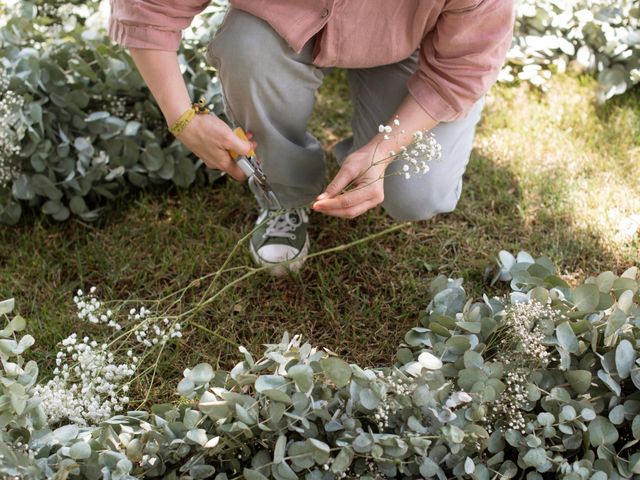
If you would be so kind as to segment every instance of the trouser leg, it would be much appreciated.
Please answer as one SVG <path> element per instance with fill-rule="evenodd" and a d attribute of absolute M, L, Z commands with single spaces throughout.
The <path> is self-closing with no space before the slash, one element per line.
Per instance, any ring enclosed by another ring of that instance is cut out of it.
<path fill-rule="evenodd" d="M 207 48 L 207 59 L 218 71 L 218 76 L 222 86 L 226 114 L 231 122 L 253 132 L 254 138 L 258 145 L 256 152 L 270 184 L 284 207 L 297 207 L 311 202 L 322 190 L 324 184 L 325 168 L 323 151 L 316 139 L 307 131 L 307 123 L 313 108 L 314 94 L 322 82 L 323 72 L 311 64 L 312 42 L 306 46 L 300 54 L 296 54 L 268 23 L 243 11 L 231 9 Z"/>
<path fill-rule="evenodd" d="M 398 172 L 402 167 L 401 162 L 394 162 L 387 169 L 384 184 L 385 199 L 382 205 L 386 212 L 397 220 L 418 220 L 427 219 L 437 214 L 453 211 L 461 194 L 462 186 L 462 177 L 470 156 L 475 132 L 475 127 L 480 118 L 483 102 L 482 98 L 475 104 L 466 118 L 439 124 L 432 131 L 442 150 L 442 159 L 431 163 L 429 172 L 425 174 L 414 174 L 408 180 Z M 353 138 L 350 145 L 345 142 L 335 150 L 337 157 L 364 146 L 378 131 L 378 125 L 387 123 L 408 93 L 406 86 L 407 79 L 417 69 L 417 54 L 401 62 L 374 68 L 348 70 L 348 78 L 354 109 L 352 122 Z M 351 147 L 347 152 L 345 146 Z"/>

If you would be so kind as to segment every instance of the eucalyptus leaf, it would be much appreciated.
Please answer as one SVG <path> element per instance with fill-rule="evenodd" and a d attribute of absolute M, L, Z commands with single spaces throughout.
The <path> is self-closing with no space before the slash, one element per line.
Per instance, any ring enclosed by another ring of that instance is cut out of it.
<path fill-rule="evenodd" d="M 578 353 L 579 346 L 577 338 L 571 327 L 570 323 L 568 321 L 559 324 L 556 328 L 556 333 L 559 345 L 563 347 L 566 350 L 571 353 Z"/>
<path fill-rule="evenodd" d="M 0 315 L 5 315 L 11 313 L 15 307 L 15 300 L 12 298 L 6 300 L 0 301 Z"/>
<path fill-rule="evenodd" d="M 87 443 L 83 441 L 79 441 L 72 445 L 69 451 L 69 456 L 76 460 L 85 460 L 91 456 L 91 447 Z"/>
<path fill-rule="evenodd" d="M 298 364 L 288 369 L 287 373 L 294 381 L 299 390 L 303 392 L 308 392 L 313 386 L 313 371 L 311 367 L 307 365 Z"/>
<path fill-rule="evenodd" d="M 573 301 L 577 310 L 581 312 L 591 312 L 597 307 L 599 300 L 599 291 L 597 285 L 593 284 L 585 284 L 576 288 L 573 293 Z"/>
<path fill-rule="evenodd" d="M 345 361 L 336 357 L 329 357 L 324 359 L 320 362 L 324 372 L 338 388 L 346 386 L 350 381 L 352 374 L 351 368 L 349 366 Z"/>
<path fill-rule="evenodd" d="M 614 425 L 607 419 L 601 416 L 597 416 L 594 420 L 589 423 L 588 429 L 590 437 L 589 437 L 591 445 L 597 446 L 606 445 L 612 445 L 618 440 L 619 436 L 618 432 Z"/>
<path fill-rule="evenodd" d="M 616 369 L 620 378 L 624 379 L 629 377 L 631 370 L 634 366 L 636 361 L 636 352 L 632 344 L 627 339 L 623 339 L 616 348 L 615 353 L 615 359 Z"/>
<path fill-rule="evenodd" d="M 587 392 L 590 388 L 592 375 L 590 371 L 586 370 L 567 370 L 564 374 L 567 380 L 573 389 L 579 394 L 583 394 Z"/>
<path fill-rule="evenodd" d="M 267 477 L 260 473 L 259 471 L 247 468 L 243 468 L 243 475 L 246 480 L 267 480 Z"/>

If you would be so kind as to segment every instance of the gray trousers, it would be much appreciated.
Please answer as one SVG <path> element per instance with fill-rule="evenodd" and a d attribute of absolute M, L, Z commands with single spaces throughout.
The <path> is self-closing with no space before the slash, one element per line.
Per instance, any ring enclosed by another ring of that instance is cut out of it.
<path fill-rule="evenodd" d="M 256 153 L 271 185 L 284 207 L 296 207 L 308 204 L 322 191 L 325 184 L 325 166 L 323 150 L 318 142 L 306 129 L 312 111 L 315 92 L 322 83 L 324 71 L 312 64 L 313 40 L 297 55 L 268 23 L 243 11 L 230 9 L 207 49 L 207 61 L 217 69 L 222 87 L 226 114 L 231 122 L 252 132 L 258 145 Z M 466 118 L 437 125 L 432 131 L 442 148 L 442 159 L 432 163 L 429 173 L 409 177 L 393 174 L 400 166 L 398 161 L 387 167 L 387 177 L 384 181 L 384 201 L 381 206 L 396 220 L 423 220 L 438 214 L 453 211 L 461 194 L 463 174 L 469 159 L 476 125 L 479 120 L 483 103 L 482 99 L 475 104 Z M 387 123 L 407 94 L 406 81 L 417 69 L 417 54 L 401 62 L 372 68 L 346 70 L 353 104 L 352 137 L 336 145 L 333 152 L 340 163 L 349 152 L 367 144 L 378 131 L 378 125 Z"/>

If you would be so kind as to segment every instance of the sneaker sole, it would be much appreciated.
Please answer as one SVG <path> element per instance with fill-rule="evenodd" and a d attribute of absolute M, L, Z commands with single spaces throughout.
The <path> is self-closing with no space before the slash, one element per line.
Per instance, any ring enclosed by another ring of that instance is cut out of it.
<path fill-rule="evenodd" d="M 260 266 L 270 267 L 268 269 L 269 273 L 275 276 L 284 276 L 291 272 L 298 272 L 304 263 L 309 250 L 310 243 L 308 234 L 302 249 L 295 258 L 296 259 L 288 262 L 290 263 L 282 264 L 285 262 L 274 263 L 263 261 L 258 255 L 250 241 L 250 253 L 255 263 Z"/>

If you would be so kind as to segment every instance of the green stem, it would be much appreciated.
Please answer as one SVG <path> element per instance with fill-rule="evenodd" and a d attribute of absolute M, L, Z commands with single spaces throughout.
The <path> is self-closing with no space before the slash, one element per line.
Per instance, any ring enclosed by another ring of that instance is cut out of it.
<path fill-rule="evenodd" d="M 270 269 L 272 266 L 261 266 L 263 267 L 253 268 L 248 272 L 228 283 L 209 298 L 203 299 L 189 310 L 175 318 L 184 318 L 189 323 L 191 323 L 191 319 L 205 307 L 213 302 L 224 293 L 236 285 L 260 272 Z M 410 226 L 412 222 L 404 222 L 404 223 L 393 226 L 376 233 L 367 236 L 348 243 L 326 249 L 308 255 L 304 258 L 309 259 L 322 255 L 335 252 L 343 251 L 356 245 L 361 244 L 400 229 Z M 279 263 L 279 265 L 286 265 L 299 259 L 292 259 Z"/>
<path fill-rule="evenodd" d="M 188 324 L 189 324 L 215 337 L 236 347 L 240 346 L 239 344 L 219 334 L 205 326 L 199 323 L 192 320 L 188 320 Z"/>

